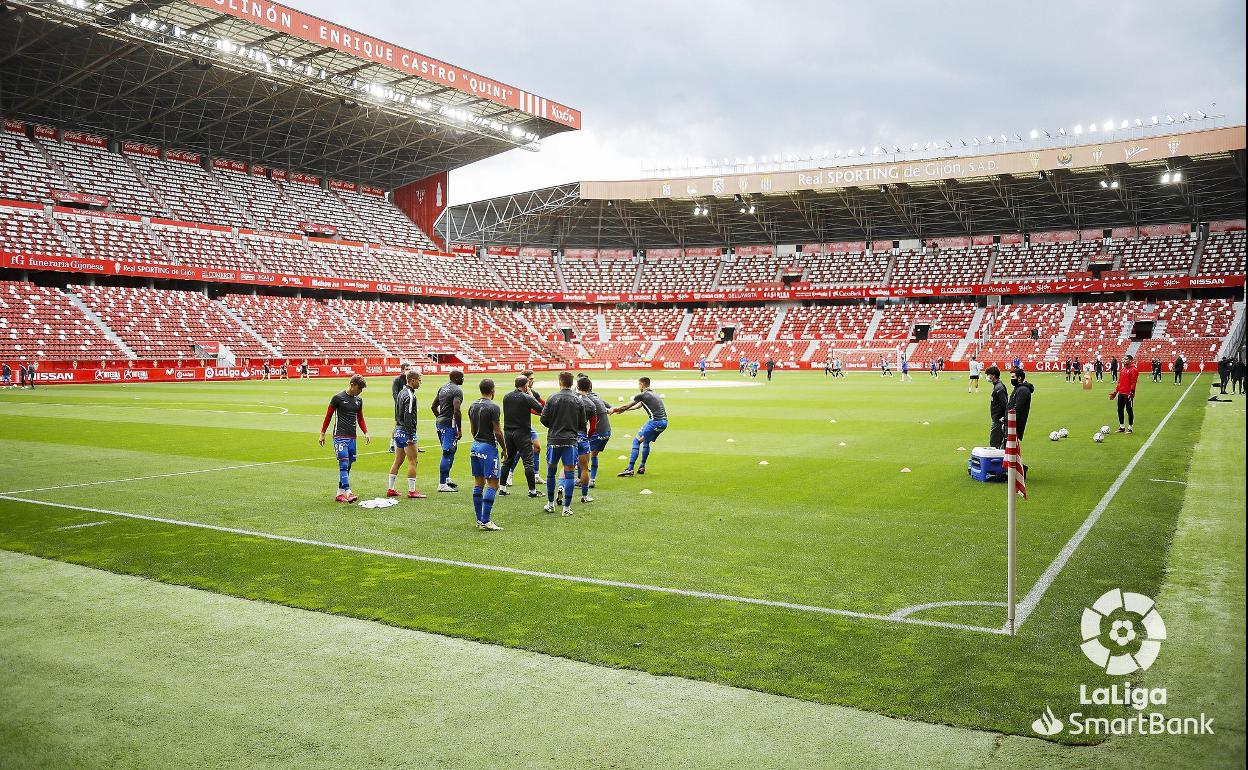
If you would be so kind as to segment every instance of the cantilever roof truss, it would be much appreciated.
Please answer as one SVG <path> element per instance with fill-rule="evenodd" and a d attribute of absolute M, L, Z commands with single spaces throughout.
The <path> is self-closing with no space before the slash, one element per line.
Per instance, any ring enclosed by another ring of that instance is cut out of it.
<path fill-rule="evenodd" d="M 517 141 L 467 125 L 458 125 L 362 95 L 358 83 L 376 83 L 542 137 L 567 130 L 559 124 L 290 36 L 182 0 L 95 0 L 80 4 L 42 0 L 0 0 L 0 116 L 76 129 L 256 163 L 392 188 L 440 171 L 453 169 L 517 147 Z M 313 75 L 303 76 L 287 68 L 269 71 L 244 57 L 226 55 L 203 40 L 222 39 L 306 66 Z M 192 33 L 178 37 L 133 23 L 136 18 Z"/>
<path fill-rule="evenodd" d="M 647 248 L 809 243 L 872 240 L 895 240 L 1204 221 L 1245 217 L 1245 152 L 1241 148 L 1227 153 L 1127 164 L 1023 174 L 1001 174 L 969 179 L 746 196 L 741 202 L 730 197 L 687 199 L 623 200 L 584 200 L 576 183 L 455 206 L 444 213 L 437 229 L 450 242 L 561 248 Z M 1161 185 L 1158 179 L 1170 164 L 1183 168 L 1183 184 Z M 1103 189 L 1100 181 L 1111 177 L 1119 182 L 1117 189 Z M 694 208 L 706 208 L 706 214 L 694 214 Z"/>

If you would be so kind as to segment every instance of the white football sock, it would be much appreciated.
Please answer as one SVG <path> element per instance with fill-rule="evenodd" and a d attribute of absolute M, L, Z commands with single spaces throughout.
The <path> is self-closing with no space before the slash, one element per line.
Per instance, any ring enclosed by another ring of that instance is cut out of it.
<path fill-rule="evenodd" d="M 389 474 L 388 477 L 388 489 L 394 489 L 396 484 L 397 476 L 396 474 Z"/>
<path fill-rule="evenodd" d="M 416 491 L 416 478 L 407 478 L 408 488 L 409 491 Z"/>

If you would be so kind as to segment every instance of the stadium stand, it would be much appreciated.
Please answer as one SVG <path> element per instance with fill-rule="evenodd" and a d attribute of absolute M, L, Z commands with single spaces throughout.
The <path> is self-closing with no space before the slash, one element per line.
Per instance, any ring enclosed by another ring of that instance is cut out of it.
<path fill-rule="evenodd" d="M 643 292 L 688 290 L 695 286 L 702 290 L 713 286 L 716 274 L 721 263 L 718 257 L 707 258 L 693 257 L 657 257 L 651 254 L 643 265 L 638 289 Z"/>
<path fill-rule="evenodd" d="M 124 358 L 125 354 L 61 291 L 21 281 L 0 281 L 0 357 L 10 360 L 69 361 L 83 359 Z"/>
<path fill-rule="evenodd" d="M 802 253 L 798 264 L 805 266 L 805 281 L 813 285 L 824 286 L 883 285 L 887 276 L 891 255 L 887 253 L 862 252 L 844 253 L 832 252 L 822 256 Z"/>
<path fill-rule="evenodd" d="M 716 339 L 724 327 L 735 327 L 734 339 L 743 341 L 752 340 L 760 340 L 766 337 L 775 318 L 776 309 L 768 307 L 731 307 L 727 308 L 700 308 L 694 311 L 687 333 L 689 339 Z"/>
<path fill-rule="evenodd" d="M 345 204 L 342 199 L 315 183 L 292 180 L 275 182 L 285 197 L 307 216 L 305 221 L 331 225 L 338 229 L 338 235 L 345 239 L 364 243 L 377 242 L 378 238 L 372 232 Z"/>
<path fill-rule="evenodd" d="M 218 169 L 214 174 L 231 198 L 246 209 L 256 228 L 286 233 L 298 232 L 298 223 L 310 220 L 283 195 L 276 183 L 261 176 L 244 172 Z"/>
<path fill-rule="evenodd" d="M 1111 246 L 1109 252 L 1115 259 L 1117 264 L 1132 275 L 1152 276 L 1185 275 L 1190 274 L 1195 252 L 1195 243 L 1189 236 L 1164 236 L 1121 241 L 1115 241 Z"/>
<path fill-rule="evenodd" d="M 369 250 L 361 246 L 339 243 L 329 240 L 309 238 L 306 246 L 316 260 L 324 264 L 328 269 L 326 275 L 347 277 L 370 280 L 390 281 L 395 280 L 394 275 L 380 264 Z"/>
<path fill-rule="evenodd" d="M 642 340 L 671 340 L 675 338 L 682 319 L 685 314 L 683 310 L 678 308 L 649 308 L 640 307 L 626 310 L 616 309 L 606 310 L 601 313 L 611 339 L 615 341 Z"/>
<path fill-rule="evenodd" d="M 1027 248 L 1020 244 L 1004 244 L 999 247 L 992 274 L 993 281 L 1008 281 L 1029 278 L 1061 278 L 1069 273 L 1083 270 L 1089 257 L 1098 254 L 1103 246 L 1099 240 L 1046 244 L 1034 244 Z"/>
<path fill-rule="evenodd" d="M 41 145 L 53 159 L 62 173 L 79 192 L 109 196 L 111 209 L 137 215 L 156 216 L 168 216 L 167 211 L 153 197 L 126 158 L 105 148 L 67 142 L 44 141 Z"/>
<path fill-rule="evenodd" d="M 50 255 L 66 255 L 72 253 L 65 239 L 54 228 L 42 209 L 34 209 L 0 206 L 0 249 L 17 252 L 27 252 Z"/>
<path fill-rule="evenodd" d="M 844 306 L 824 306 L 796 307 L 788 309 L 778 334 L 778 338 L 807 340 L 826 339 L 864 339 L 874 312 L 874 308 L 862 305 L 846 305 Z"/>
<path fill-rule="evenodd" d="M 244 250 L 234 236 L 228 231 L 172 225 L 153 224 L 152 229 L 169 254 L 181 264 L 209 268 L 221 268 L 237 270 L 262 270 L 261 264 Z"/>
<path fill-rule="evenodd" d="M 304 275 L 327 276 L 331 274 L 330 269 L 308 249 L 303 239 L 293 236 L 266 236 L 247 234 L 240 236 L 240 244 L 267 270 L 277 272 Z"/>
<path fill-rule="evenodd" d="M 1245 271 L 1246 233 L 1242 230 L 1222 233 L 1211 233 L 1205 244 L 1198 273 L 1200 275 L 1223 275 L 1234 274 L 1243 275 Z"/>
<path fill-rule="evenodd" d="M 246 226 L 246 221 L 242 213 L 227 196 L 212 173 L 197 164 L 178 160 L 163 160 L 137 154 L 127 156 L 138 168 L 144 180 L 155 190 L 167 207 L 171 216 L 181 221 L 231 226 Z"/>
<path fill-rule="evenodd" d="M 1000 306 L 985 316 L 982 326 L 987 329 L 988 339 L 974 350 L 980 360 L 986 362 L 1011 362 L 1016 357 L 1027 364 L 1044 359 L 1054 337 L 1062 328 L 1066 305 L 1058 303 L 1020 304 Z"/>
<path fill-rule="evenodd" d="M 217 305 L 200 292 L 139 288 L 72 285 L 68 288 L 106 323 L 111 330 L 142 358 L 173 359 L 179 357 L 194 358 L 194 344 L 214 343 L 225 346 L 235 354 L 245 356 L 266 356 L 270 353 L 257 339 L 245 331 Z"/>
<path fill-rule="evenodd" d="M 502 257 L 492 256 L 487 258 L 488 267 L 499 277 L 498 288 L 509 290 L 526 291 L 556 291 L 560 289 L 560 281 L 554 264 L 549 257 Z"/>
<path fill-rule="evenodd" d="M 719 282 L 719 288 L 740 288 L 748 284 L 769 283 L 777 282 L 781 266 L 781 259 L 777 256 L 771 254 L 761 255 L 751 255 L 739 254 L 730 261 L 725 263 L 724 269 Z"/>
<path fill-rule="evenodd" d="M 50 193 L 51 188 L 60 184 L 37 148 L 23 136 L 3 131 L 0 134 L 0 198 L 48 203 L 52 201 Z"/>
<path fill-rule="evenodd" d="M 631 257 L 615 258 L 599 258 L 566 258 L 560 267 L 567 290 L 574 292 L 598 292 L 603 293 L 632 291 L 637 276 L 638 267 Z"/>
<path fill-rule="evenodd" d="M 241 318 L 262 337 L 273 344 L 285 357 L 360 356 L 383 356 L 386 352 L 366 338 L 363 333 L 346 319 L 319 301 L 306 298 L 229 294 L 219 300 Z"/>
<path fill-rule="evenodd" d="M 368 193 L 338 190 L 330 193 L 340 198 L 348 209 L 361 221 L 367 224 L 380 238 L 382 243 L 395 246 L 428 250 L 437 250 L 435 243 L 386 198 Z"/>
<path fill-rule="evenodd" d="M 1144 303 L 1140 301 L 1123 302 L 1097 302 L 1083 303 L 1076 306 L 1074 319 L 1064 341 L 1060 342 L 1053 354 L 1058 361 L 1076 357 L 1083 363 L 1091 362 L 1099 355 L 1104 362 L 1114 356 L 1122 358 L 1130 344 L 1130 321 L 1144 312 Z"/>
<path fill-rule="evenodd" d="M 928 285 L 957 285 L 981 283 L 985 277 L 990 258 L 989 249 L 982 247 L 965 249 L 955 249 L 930 250 L 928 254 L 911 251 L 903 252 L 897 255 L 891 283 L 897 286 Z"/>
<path fill-rule="evenodd" d="M 130 219 L 118 219 L 102 215 L 75 214 L 57 210 L 54 220 L 82 256 L 92 258 L 168 264 L 176 264 L 175 260 L 167 254 L 143 222 Z"/>

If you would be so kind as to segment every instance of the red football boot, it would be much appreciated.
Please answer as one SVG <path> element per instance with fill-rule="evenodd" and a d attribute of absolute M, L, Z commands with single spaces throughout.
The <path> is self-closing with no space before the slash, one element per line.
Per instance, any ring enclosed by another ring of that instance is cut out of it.
<path fill-rule="evenodd" d="M 345 494 L 339 493 L 334 499 L 335 502 L 340 503 L 344 503 L 349 502 Z"/>
<path fill-rule="evenodd" d="M 386 495 L 387 498 L 392 497 L 398 497 L 399 493 L 396 489 L 391 488 L 387 490 Z"/>
<path fill-rule="evenodd" d="M 359 497 L 353 493 L 344 498 L 344 502 L 349 503 L 354 503 L 358 501 Z"/>
<path fill-rule="evenodd" d="M 410 499 L 425 499 L 428 497 L 426 495 L 418 491 L 413 490 L 407 493 L 407 497 Z"/>

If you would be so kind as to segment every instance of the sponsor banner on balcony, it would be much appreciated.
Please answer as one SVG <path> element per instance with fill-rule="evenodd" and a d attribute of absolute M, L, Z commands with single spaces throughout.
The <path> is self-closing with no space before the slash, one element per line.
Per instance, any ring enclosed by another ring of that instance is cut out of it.
<path fill-rule="evenodd" d="M 248 171 L 248 164 L 242 161 L 214 158 L 212 161 L 212 167 L 215 169 L 220 169 L 244 173 Z M 167 154 L 167 157 L 173 157 Z"/>
<path fill-rule="evenodd" d="M 194 152 L 183 150 L 167 150 L 165 156 L 167 160 L 198 165 L 201 161 L 201 155 Z M 214 160 L 214 167 L 219 168 L 224 168 L 229 170 L 246 171 L 246 164 L 239 161 L 221 161 L 221 165 L 218 166 Z"/>
<path fill-rule="evenodd" d="M 71 130 L 66 130 L 62 132 L 61 137 L 63 141 L 98 148 L 107 148 L 108 144 L 108 140 L 104 137 L 94 135 L 79 131 Z"/>
<path fill-rule="evenodd" d="M 1191 226 L 1188 224 L 1165 224 L 1163 225 L 1142 225 L 1139 229 L 1140 237 L 1186 236 L 1191 234 Z"/>
<path fill-rule="evenodd" d="M 60 190 L 51 190 L 50 194 L 53 200 L 60 204 L 101 208 L 107 207 L 109 203 L 109 197 L 102 195 Z"/>
<path fill-rule="evenodd" d="M 300 222 L 298 226 L 301 231 L 308 235 L 315 236 L 333 237 L 338 234 L 338 230 L 335 226 L 326 224 L 310 222 Z"/>
<path fill-rule="evenodd" d="M 4 119 L 4 132 L 24 135 L 26 131 L 26 124 L 20 121 L 9 119 Z"/>
<path fill-rule="evenodd" d="M 1209 223 L 1209 228 L 1210 232 L 1227 232 L 1246 229 L 1246 225 L 1245 220 L 1241 219 L 1235 220 L 1225 220 L 1213 221 Z"/>
<path fill-rule="evenodd" d="M 331 179 L 329 182 L 329 188 L 332 190 L 341 190 L 355 192 L 359 190 L 359 186 L 355 183 Z"/>
<path fill-rule="evenodd" d="M 521 249 L 517 246 L 491 246 L 487 248 L 487 255 L 492 256 L 518 257 Z"/>
<path fill-rule="evenodd" d="M 54 140 L 58 138 L 58 130 L 54 127 L 43 125 L 36 125 L 34 129 L 34 134 L 36 138 Z"/>
<path fill-rule="evenodd" d="M 383 189 L 376 187 L 364 185 L 360 187 L 360 192 L 364 194 L 376 197 L 384 197 L 386 193 Z"/>
<path fill-rule="evenodd" d="M 476 254 L 476 248 L 474 245 L 465 243 L 454 243 L 450 245 L 450 253 L 457 255 L 470 256 Z"/>
<path fill-rule="evenodd" d="M 127 141 L 122 143 L 121 149 L 124 154 L 133 155 L 139 155 L 154 158 L 160 158 L 160 148 L 134 141 Z"/>
<path fill-rule="evenodd" d="M 1051 231 L 1030 233 L 1030 243 L 1035 244 L 1044 244 L 1065 242 L 1069 242 L 1077 240 L 1079 233 L 1073 230 L 1068 230 L 1064 231 Z"/>
<path fill-rule="evenodd" d="M 320 178 L 313 175 L 300 172 L 292 172 L 288 175 L 291 181 L 298 182 L 303 184 L 320 186 Z"/>

